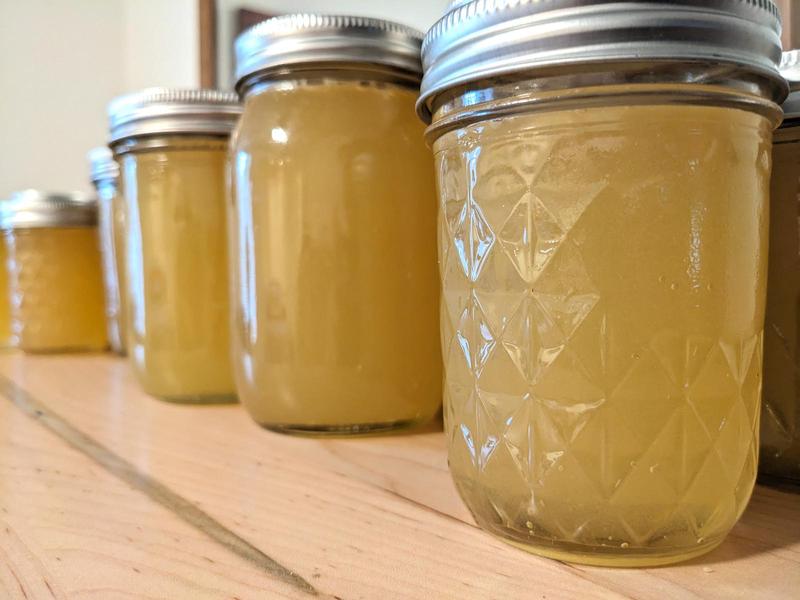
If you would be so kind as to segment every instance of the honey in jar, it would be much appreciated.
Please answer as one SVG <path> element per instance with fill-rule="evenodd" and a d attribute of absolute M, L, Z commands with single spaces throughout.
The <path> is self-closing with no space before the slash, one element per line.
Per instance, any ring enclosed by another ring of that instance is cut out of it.
<path fill-rule="evenodd" d="M 97 227 L 97 201 L 80 193 L 56 194 L 27 190 L 15 194 L 3 205 L 0 223 L 3 232 L 7 259 L 11 305 L 11 330 L 16 346 L 27 352 L 100 351 L 107 346 L 106 325 L 104 317 L 104 290 Z"/>
<path fill-rule="evenodd" d="M 683 2 L 671 3 L 496 3 L 462 2 L 430 30 L 422 50 L 426 70 L 418 109 L 430 125 L 439 191 L 439 255 L 442 283 L 442 347 L 445 363 L 445 419 L 450 468 L 460 494 L 482 528 L 518 546 L 560 560 L 614 566 L 658 565 L 691 558 L 717 547 L 741 515 L 753 489 L 757 468 L 772 133 L 786 88 L 777 71 L 779 21 L 770 4 Z M 548 36 L 554 23 L 569 35 Z M 711 45 L 686 45 L 694 35 Z M 756 26 L 758 44 L 745 23 Z M 730 69 L 718 69 L 721 54 Z"/>
<path fill-rule="evenodd" d="M 125 355 L 126 349 L 127 325 L 124 298 L 125 281 L 124 274 L 124 203 L 119 188 L 119 169 L 109 149 L 104 146 L 92 150 L 88 156 L 91 167 L 91 178 L 97 192 L 99 205 L 98 230 L 100 240 L 105 290 L 107 327 L 110 346 L 114 352 Z"/>
<path fill-rule="evenodd" d="M 420 75 L 418 34 L 402 26 L 378 20 L 316 15 L 291 15 L 264 22 L 242 35 L 237 42 L 239 89 L 244 98 L 244 113 L 231 142 L 231 250 L 234 360 L 239 397 L 255 420 L 266 427 L 283 432 L 309 434 L 360 434 L 412 426 L 430 419 L 439 410 L 441 394 L 441 359 L 434 335 L 438 327 L 438 284 L 436 272 L 435 187 L 430 151 L 425 147 L 422 124 L 415 120 L 414 107 Z"/>
<path fill-rule="evenodd" d="M 240 111 L 237 97 L 232 94 L 210 90 L 182 90 L 150 89 L 115 100 L 110 107 L 112 147 L 121 167 L 126 209 L 127 300 L 129 315 L 128 352 L 142 386 L 150 394 L 170 401 L 203 403 L 235 400 L 229 345 L 228 267 L 225 212 L 225 172 L 228 138 Z"/>

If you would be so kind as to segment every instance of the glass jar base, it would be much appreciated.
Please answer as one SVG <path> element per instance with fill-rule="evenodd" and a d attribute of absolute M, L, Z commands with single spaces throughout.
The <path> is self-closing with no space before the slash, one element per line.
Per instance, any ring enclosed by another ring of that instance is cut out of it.
<path fill-rule="evenodd" d="M 495 537 L 527 552 L 563 562 L 595 566 L 625 568 L 662 566 L 686 561 L 705 554 L 713 550 L 723 542 L 725 536 L 698 545 L 691 548 L 672 549 L 652 548 L 625 548 L 606 545 L 591 546 L 572 543 L 538 539 L 533 536 L 527 538 L 518 531 L 492 526 L 480 525 Z"/>
<path fill-rule="evenodd" d="M 284 434 L 308 437 L 360 437 L 372 435 L 378 435 L 397 432 L 413 428 L 426 422 L 429 418 L 420 418 L 382 422 L 333 425 L 323 425 L 287 424 L 258 422 L 261 426 L 271 431 Z"/>
<path fill-rule="evenodd" d="M 155 397 L 166 402 L 178 404 L 233 404 L 238 402 L 238 397 L 234 394 L 219 394 L 178 396 L 155 394 L 150 394 Z"/>

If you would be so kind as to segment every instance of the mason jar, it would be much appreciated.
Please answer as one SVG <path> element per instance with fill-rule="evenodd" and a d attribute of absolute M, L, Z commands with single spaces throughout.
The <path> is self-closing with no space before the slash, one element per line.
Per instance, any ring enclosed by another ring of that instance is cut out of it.
<path fill-rule="evenodd" d="M 800 52 L 795 50 L 784 54 L 781 70 L 793 90 L 783 105 L 784 121 L 775 134 L 771 185 L 768 275 L 764 353 L 764 382 L 761 430 L 760 476 L 765 483 L 794 484 L 794 489 L 800 489 L 800 406 L 800 352 L 798 335 L 800 323 L 800 227 L 800 126 Z"/>
<path fill-rule="evenodd" d="M 225 163 L 229 135 L 241 111 L 235 94 L 210 90 L 180 90 L 153 88 L 118 98 L 109 107 L 112 149 L 121 169 L 126 208 L 127 301 L 129 314 L 128 352 L 141 384 L 147 393 L 169 401 L 197 403 L 235 401 L 229 346 L 228 268 L 225 215 Z"/>
<path fill-rule="evenodd" d="M 99 147 L 91 150 L 88 156 L 91 172 L 91 179 L 98 196 L 98 225 L 105 290 L 105 309 L 108 339 L 112 350 L 121 356 L 127 352 L 125 343 L 127 331 L 125 318 L 124 291 L 124 204 L 119 188 L 119 168 L 108 147 Z"/>
<path fill-rule="evenodd" d="M 355 434 L 406 427 L 428 420 L 439 411 L 441 395 L 441 358 L 431 332 L 438 329 L 438 283 L 435 260 L 435 188 L 431 156 L 423 140 L 424 129 L 413 113 L 421 72 L 419 53 L 421 34 L 399 24 L 373 19 L 305 14 L 280 17 L 256 25 L 236 40 L 238 89 L 244 100 L 244 113 L 231 141 L 231 250 L 234 365 L 239 396 L 254 419 L 263 426 L 283 432 L 314 434 Z"/>
<path fill-rule="evenodd" d="M 657 565 L 689 558 L 717 547 L 743 512 L 756 478 L 766 280 L 768 203 L 772 135 L 787 89 L 778 71 L 780 18 L 772 3 L 677 0 L 673 2 L 504 2 L 460 2 L 427 33 L 422 52 L 425 71 L 418 111 L 430 124 L 427 134 L 434 151 L 439 194 L 439 258 L 443 289 L 441 338 L 445 364 L 445 418 L 450 468 L 460 494 L 482 528 L 532 552 L 568 561 L 617 566 Z"/>
<path fill-rule="evenodd" d="M 97 229 L 97 201 L 81 193 L 46 193 L 33 190 L 26 190 L 14 194 L 4 202 L 0 211 L 0 227 L 3 233 L 7 262 L 11 308 L 11 332 L 16 346 L 27 352 L 37 353 L 104 350 L 107 345 L 106 328 L 104 316 L 104 292 Z"/>

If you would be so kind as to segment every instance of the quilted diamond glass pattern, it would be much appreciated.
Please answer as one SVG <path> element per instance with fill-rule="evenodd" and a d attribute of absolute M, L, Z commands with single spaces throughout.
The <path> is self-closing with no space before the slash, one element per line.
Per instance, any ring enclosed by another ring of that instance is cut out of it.
<path fill-rule="evenodd" d="M 617 564 L 656 564 L 693 556 L 718 544 L 743 511 L 755 480 L 764 298 L 766 181 L 769 173 L 770 124 L 760 116 L 722 108 L 641 106 L 523 114 L 477 123 L 443 135 L 435 144 L 440 194 L 440 269 L 443 281 L 442 344 L 446 367 L 445 414 L 450 466 L 459 491 L 479 523 L 493 533 L 543 554 L 580 561 Z"/>

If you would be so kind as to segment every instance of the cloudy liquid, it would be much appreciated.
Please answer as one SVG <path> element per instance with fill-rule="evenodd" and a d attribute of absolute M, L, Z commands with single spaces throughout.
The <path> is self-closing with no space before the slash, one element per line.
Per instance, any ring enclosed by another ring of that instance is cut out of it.
<path fill-rule="evenodd" d="M 719 543 L 744 510 L 755 480 L 765 291 L 771 125 L 765 117 L 733 109 L 693 106 L 632 106 L 526 114 L 483 122 L 445 134 L 434 143 L 440 196 L 440 264 L 443 281 L 442 336 L 446 372 L 445 414 L 450 466 L 461 495 L 483 528 L 535 552 L 566 560 L 619 566 L 667 563 L 705 552 Z"/>
<path fill-rule="evenodd" d="M 214 402 L 235 400 L 229 353 L 229 323 L 227 285 L 228 272 L 225 215 L 225 159 L 228 142 L 224 139 L 185 136 L 167 140 L 166 147 L 125 153 L 121 158 L 127 214 L 127 282 L 130 320 L 129 353 L 143 387 L 150 394 L 177 402 Z"/>
<path fill-rule="evenodd" d="M 104 349 L 107 343 L 104 303 L 104 290 L 97 229 L 93 227 L 54 227 L 11 230 L 5 232 L 9 271 L 12 308 L 12 331 L 18 347 L 28 352 L 98 351 Z"/>
<path fill-rule="evenodd" d="M 414 114 L 415 92 L 392 85 L 326 81 L 282 84 L 250 96 L 232 144 L 233 178 L 232 234 L 235 362 L 239 395 L 254 419 L 267 427 L 302 433 L 355 433 L 405 426 L 431 418 L 439 408 L 441 399 L 441 359 L 436 341 L 438 296 L 435 225 L 436 204 L 431 152 L 423 145 L 423 127 Z"/>

